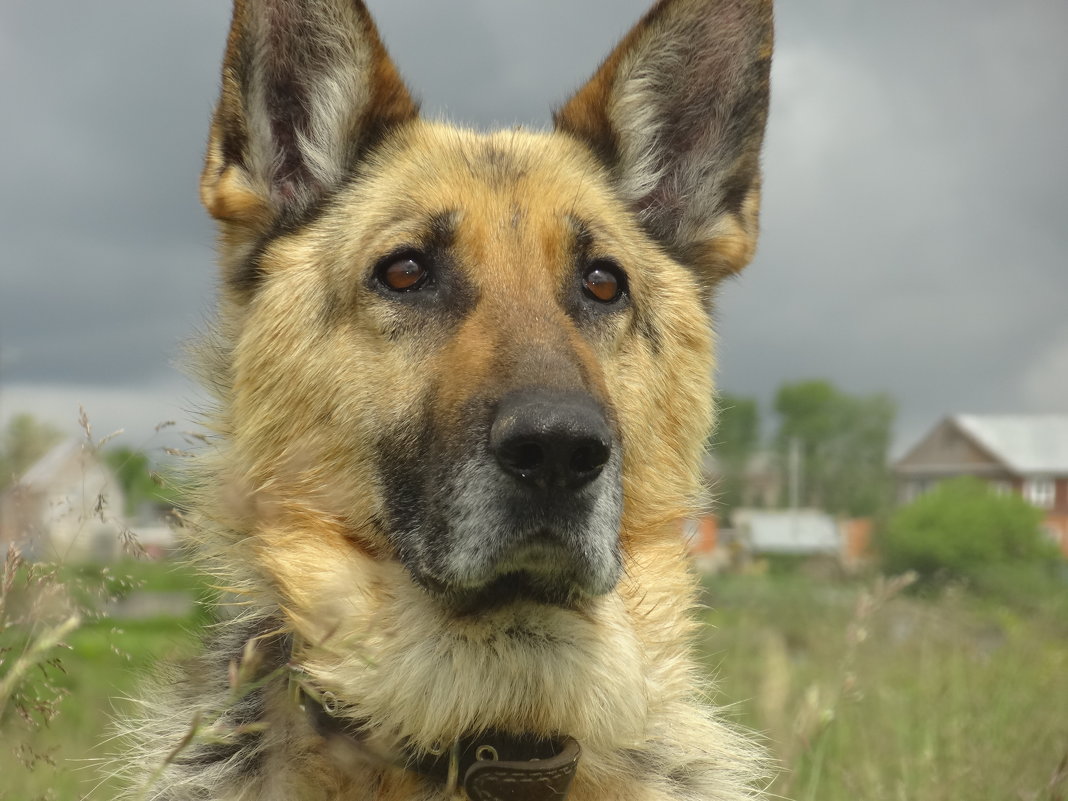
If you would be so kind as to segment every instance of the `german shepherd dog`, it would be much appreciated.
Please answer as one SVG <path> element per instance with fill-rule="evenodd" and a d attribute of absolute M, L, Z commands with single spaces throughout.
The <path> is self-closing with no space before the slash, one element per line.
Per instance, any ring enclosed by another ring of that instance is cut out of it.
<path fill-rule="evenodd" d="M 204 381 L 218 394 L 217 441 L 199 461 L 198 538 L 200 553 L 228 591 L 205 654 L 151 696 L 151 714 L 135 724 L 142 797 L 172 801 L 495 801 L 684 801 L 753 798 L 760 754 L 706 705 L 689 645 L 696 588 L 677 527 L 700 497 L 698 463 L 713 417 L 711 297 L 717 282 L 741 269 L 754 254 L 772 44 L 771 0 L 659 0 L 578 92 L 555 112 L 553 130 L 480 133 L 422 119 L 361 0 L 236 0 L 201 186 L 202 201 L 219 224 L 222 279 L 218 323 L 198 354 Z"/>

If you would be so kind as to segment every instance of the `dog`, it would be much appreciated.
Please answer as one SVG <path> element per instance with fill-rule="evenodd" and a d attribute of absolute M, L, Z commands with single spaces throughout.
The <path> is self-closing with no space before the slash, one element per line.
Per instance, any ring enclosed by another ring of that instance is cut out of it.
<path fill-rule="evenodd" d="M 690 648 L 696 587 L 677 525 L 700 499 L 699 461 L 713 418 L 711 298 L 717 283 L 749 263 L 757 241 L 761 148 L 767 113 L 772 36 L 771 0 L 659 0 L 584 85 L 553 114 L 553 130 L 479 133 L 423 119 L 361 0 L 236 0 L 201 185 L 202 202 L 218 223 L 221 276 L 217 324 L 197 351 L 202 380 L 219 396 L 212 443 L 198 459 L 194 533 L 200 557 L 226 592 L 203 655 L 148 694 L 150 713 L 130 726 L 138 742 L 129 770 L 140 797 L 173 801 L 419 801 L 568 798 L 574 801 L 731 801 L 759 796 L 760 750 L 707 706 Z"/>

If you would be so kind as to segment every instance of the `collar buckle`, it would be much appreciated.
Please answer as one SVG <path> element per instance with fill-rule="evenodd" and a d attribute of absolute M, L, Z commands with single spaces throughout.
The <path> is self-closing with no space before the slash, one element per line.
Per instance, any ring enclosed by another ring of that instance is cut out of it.
<path fill-rule="evenodd" d="M 439 746 L 422 753 L 407 747 L 387 761 L 392 765 L 414 772 L 443 786 L 449 799 L 474 801 L 495 801 L 501 797 L 520 801 L 565 801 L 577 768 L 582 749 L 577 741 L 568 736 L 542 737 L 530 734 L 516 735 L 499 731 L 488 731 L 477 735 L 466 735 L 455 740 L 447 750 Z M 343 707 L 332 693 L 316 691 L 303 686 L 302 700 L 314 731 L 328 739 L 340 737 L 362 748 L 364 737 L 361 723 L 340 714 Z"/>

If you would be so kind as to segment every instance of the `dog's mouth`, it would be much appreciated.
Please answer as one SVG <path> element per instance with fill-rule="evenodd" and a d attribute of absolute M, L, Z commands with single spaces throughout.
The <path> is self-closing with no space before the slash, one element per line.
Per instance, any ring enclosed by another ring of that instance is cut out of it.
<path fill-rule="evenodd" d="M 531 603 L 576 610 L 582 608 L 591 597 L 574 584 L 547 581 L 542 577 L 524 571 L 502 574 L 484 586 L 475 588 L 447 589 L 439 593 L 441 601 L 455 615 L 463 617 L 478 615 L 522 603 Z"/>
<path fill-rule="evenodd" d="M 444 571 L 409 569 L 414 579 L 453 614 L 469 616 L 521 603 L 546 605 L 568 609 L 581 609 L 594 598 L 611 591 L 615 586 L 619 572 L 614 558 L 590 560 L 571 544 L 567 544 L 545 532 L 540 532 L 525 543 L 505 549 L 481 548 L 482 554 L 487 557 L 480 567 L 464 574 L 450 573 L 448 565 L 467 564 L 468 560 L 461 558 L 455 562 L 445 561 Z"/>

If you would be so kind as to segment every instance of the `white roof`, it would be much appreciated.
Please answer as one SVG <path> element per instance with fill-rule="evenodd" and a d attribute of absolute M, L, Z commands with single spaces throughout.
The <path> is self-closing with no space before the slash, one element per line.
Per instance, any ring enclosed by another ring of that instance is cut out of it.
<path fill-rule="evenodd" d="M 1026 474 L 1051 474 L 1068 475 L 1068 415 L 958 415 L 952 419 L 961 429 L 1015 472 Z"/>
<path fill-rule="evenodd" d="M 18 485 L 25 489 L 38 489 L 47 485 L 60 470 L 69 463 L 71 459 L 80 457 L 82 453 L 82 444 L 80 440 L 72 438 L 63 441 L 53 447 L 27 469 L 18 481 Z"/>

